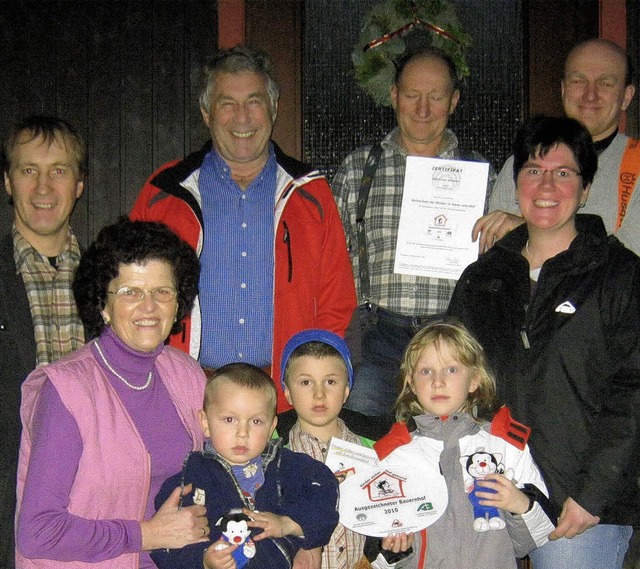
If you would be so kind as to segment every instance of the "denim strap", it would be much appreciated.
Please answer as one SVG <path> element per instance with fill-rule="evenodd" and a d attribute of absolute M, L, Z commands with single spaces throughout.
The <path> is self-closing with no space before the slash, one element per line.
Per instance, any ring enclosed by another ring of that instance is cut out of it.
<path fill-rule="evenodd" d="M 368 302 L 370 301 L 370 279 L 366 235 L 364 217 L 372 183 L 383 150 L 382 146 L 378 143 L 371 148 L 364 167 L 359 190 L 356 212 L 356 216 L 358 247 L 360 287 L 362 297 Z"/>

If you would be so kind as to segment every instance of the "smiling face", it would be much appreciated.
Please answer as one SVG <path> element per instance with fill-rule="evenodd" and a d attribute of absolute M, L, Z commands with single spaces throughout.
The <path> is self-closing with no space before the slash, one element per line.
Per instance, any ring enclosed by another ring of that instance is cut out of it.
<path fill-rule="evenodd" d="M 212 387 L 205 410 L 200 412 L 200 419 L 204 435 L 210 438 L 213 446 L 219 455 L 232 465 L 243 465 L 263 452 L 278 422 L 273 407 L 270 403 L 271 399 L 264 389 L 252 389 L 240 386 L 221 375 Z"/>
<path fill-rule="evenodd" d="M 11 167 L 4 177 L 6 190 L 13 200 L 16 226 L 21 235 L 38 251 L 47 256 L 56 256 L 64 249 L 69 225 L 69 219 L 76 201 L 83 192 L 84 184 L 80 177 L 78 165 L 72 153 L 60 138 L 54 139 L 50 144 L 42 137 L 31 139 L 26 132 L 19 140 L 11 157 Z"/>
<path fill-rule="evenodd" d="M 285 396 L 287 400 L 295 409 L 302 429 L 306 432 L 312 434 L 322 440 L 328 440 L 335 430 L 338 416 L 349 394 L 346 365 L 343 359 L 337 356 L 314 357 L 308 354 L 291 359 L 288 365 L 285 389 Z"/>
<path fill-rule="evenodd" d="M 254 170 L 260 168 L 268 159 L 268 146 L 275 118 L 271 108 L 270 101 L 264 78 L 260 74 L 248 71 L 237 73 L 218 72 L 215 76 L 215 81 L 210 103 L 210 110 L 201 109 L 204 121 L 210 130 L 214 147 L 233 171 L 239 170 Z"/>
<path fill-rule="evenodd" d="M 135 350 L 143 352 L 154 351 L 169 335 L 176 316 L 178 302 L 175 298 L 167 302 L 156 302 L 148 292 L 140 302 L 129 302 L 125 299 L 109 293 L 102 314 L 105 322 L 109 322 L 114 332 L 126 345 Z M 150 260 L 143 264 L 120 264 L 118 276 L 109 283 L 108 291 L 114 292 L 123 287 L 136 287 L 147 291 L 160 288 L 175 288 L 172 268 L 166 261 Z"/>
<path fill-rule="evenodd" d="M 429 55 L 415 57 L 406 64 L 396 85 L 392 86 L 391 95 L 392 105 L 396 113 L 397 122 L 400 129 L 401 143 L 409 155 L 434 156 L 439 153 L 442 143 L 442 139 L 448 123 L 449 117 L 455 110 L 459 97 L 459 91 L 454 89 L 447 65 L 439 58 Z"/>
<path fill-rule="evenodd" d="M 437 416 L 446 416 L 461 410 L 467 400 L 468 395 L 478 389 L 478 381 L 470 369 L 457 360 L 456 356 L 445 342 L 440 342 L 436 345 L 430 344 L 421 351 L 412 374 L 407 380 L 420 405 L 425 412 Z"/>
<path fill-rule="evenodd" d="M 582 44 L 574 49 L 567 58 L 564 77 L 561 85 L 563 105 L 566 115 L 579 121 L 588 129 L 594 141 L 602 140 L 612 134 L 618 127 L 621 115 L 628 107 L 635 92 L 635 86 L 625 85 L 626 65 L 625 57 L 611 45 L 600 40 Z"/>
<path fill-rule="evenodd" d="M 536 179 L 532 179 L 527 175 L 527 171 L 536 170 L 551 170 L 564 168 L 578 172 L 580 170 L 572 150 L 566 144 L 559 144 L 550 149 L 544 157 L 539 156 L 531 157 L 525 162 L 516 179 L 516 190 L 520 210 L 529 228 L 529 232 L 540 230 L 558 232 L 571 238 L 575 233 L 575 216 L 581 204 L 586 202 L 589 188 L 584 188 L 581 175 L 565 180 L 561 180 L 554 176 L 550 172 L 546 172 Z"/>

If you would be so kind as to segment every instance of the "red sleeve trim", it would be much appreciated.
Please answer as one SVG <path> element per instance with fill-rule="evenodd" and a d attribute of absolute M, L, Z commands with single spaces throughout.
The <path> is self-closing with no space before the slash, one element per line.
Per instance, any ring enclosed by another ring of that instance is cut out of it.
<path fill-rule="evenodd" d="M 530 435 L 531 429 L 525 425 L 514 420 L 511 416 L 509 409 L 504 405 L 495 415 L 491 424 L 490 433 L 504 440 L 521 450 L 524 450 Z"/>
<path fill-rule="evenodd" d="M 377 454 L 379 459 L 381 460 L 388 456 L 392 451 L 401 446 L 411 442 L 411 436 L 404 422 L 395 422 L 391 428 L 390 432 L 374 444 L 373 447 Z"/>

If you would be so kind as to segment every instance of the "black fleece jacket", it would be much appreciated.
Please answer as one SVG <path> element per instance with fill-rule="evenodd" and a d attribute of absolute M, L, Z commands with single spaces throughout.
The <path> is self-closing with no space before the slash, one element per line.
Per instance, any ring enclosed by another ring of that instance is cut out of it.
<path fill-rule="evenodd" d="M 558 509 L 569 496 L 592 514 L 601 516 L 601 523 L 637 525 L 640 521 L 640 498 L 637 482 L 640 461 L 640 259 L 612 236 L 607 236 L 601 218 L 593 215 L 577 215 L 578 235 L 567 250 L 544 263 L 534 290 L 531 286 L 528 262 L 520 253 L 528 238 L 526 224 L 506 236 L 466 269 L 458 282 L 449 307 L 449 315 L 460 319 L 481 342 L 497 378 L 499 398 L 511 408 L 514 418 L 532 427 L 530 447 L 550 489 L 552 502 Z"/>

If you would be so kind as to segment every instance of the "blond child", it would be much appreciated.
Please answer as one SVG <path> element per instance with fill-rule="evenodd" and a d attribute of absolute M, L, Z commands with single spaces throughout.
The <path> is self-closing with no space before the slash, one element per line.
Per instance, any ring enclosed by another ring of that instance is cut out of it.
<path fill-rule="evenodd" d="M 547 537 L 554 528 L 548 513 L 547 489 L 526 445 L 528 429 L 512 420 L 504 407 L 495 414 L 495 381 L 488 368 L 482 347 L 462 325 L 454 322 L 436 322 L 417 332 L 404 353 L 401 371 L 403 387 L 396 403 L 396 417 L 401 423 L 396 424 L 389 435 L 374 445 L 383 463 L 411 465 L 423 470 L 438 468 L 446 483 L 448 491 L 448 505 L 442 516 L 426 530 L 416 533 L 413 549 L 403 558 L 391 562 L 380 553 L 373 563 L 373 567 L 464 569 L 495 567 L 505 569 L 517 567 L 516 558 L 524 556 L 547 541 Z M 406 426 L 408 420 L 416 425 L 411 434 Z"/>
<path fill-rule="evenodd" d="M 190 569 L 203 566 L 212 569 L 250 567 L 263 569 L 290 568 L 298 550 L 318 548 L 326 544 L 337 523 L 337 482 L 329 469 L 311 458 L 282 447 L 280 440 L 271 438 L 277 423 L 276 410 L 276 388 L 271 378 L 262 370 L 249 364 L 235 363 L 218 368 L 208 379 L 200 419 L 207 442 L 203 451 L 190 453 L 185 460 L 182 472 L 168 479 L 156 498 L 156 504 L 162 504 L 164 495 L 177 485 L 192 485 L 193 490 L 181 497 L 181 505 L 186 506 L 197 503 L 206 507 L 210 531 L 210 542 L 173 550 L 154 551 L 151 557 L 161 569 Z M 250 538 L 253 543 L 246 549 L 224 543 L 220 519 L 238 508 L 251 518 L 246 525 L 252 529 Z"/>

